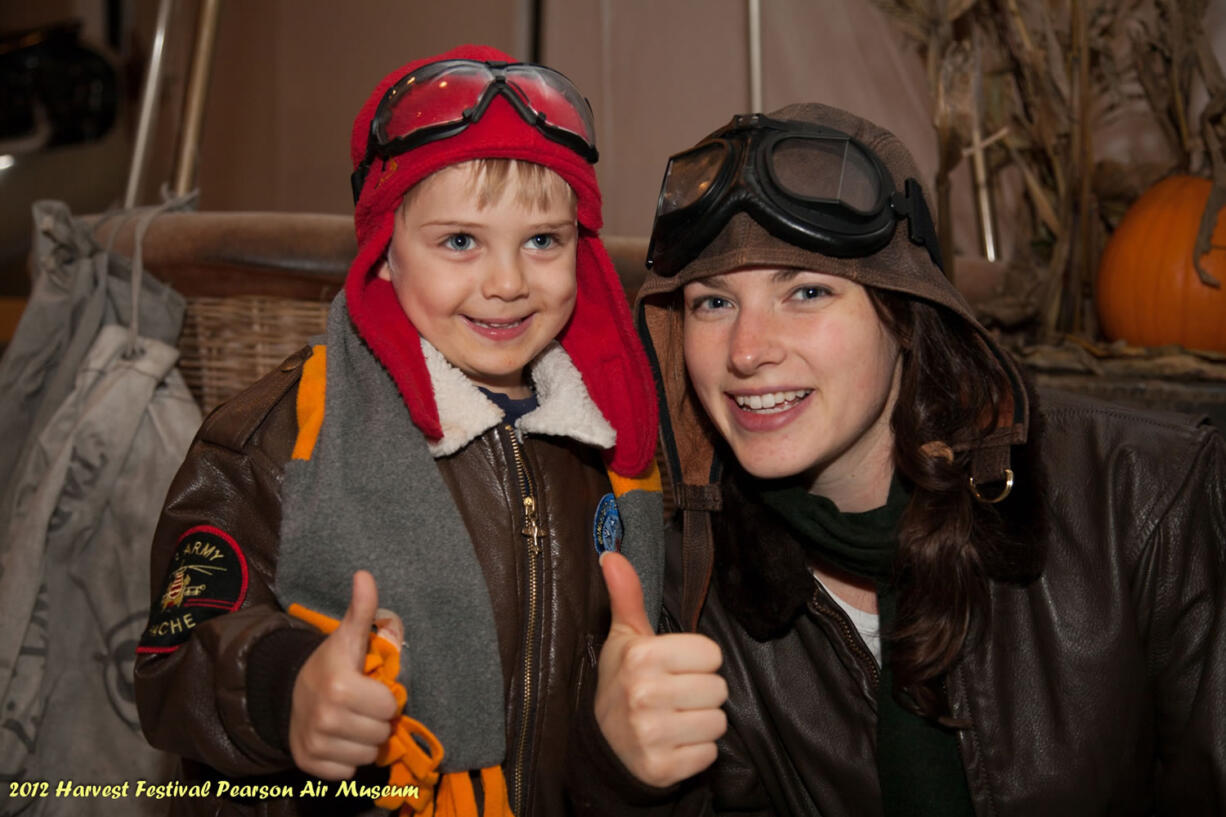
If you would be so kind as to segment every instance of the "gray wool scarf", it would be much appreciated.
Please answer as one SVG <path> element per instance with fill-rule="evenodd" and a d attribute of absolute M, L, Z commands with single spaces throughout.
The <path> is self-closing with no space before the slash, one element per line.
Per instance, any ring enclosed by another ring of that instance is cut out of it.
<path fill-rule="evenodd" d="M 331 305 L 326 332 L 326 388 L 324 420 L 311 458 L 288 463 L 282 488 L 283 512 L 276 592 L 283 607 L 295 602 L 339 620 L 348 606 L 353 572 L 368 569 L 376 579 L 380 606 L 397 612 L 404 620 L 406 645 L 401 652 L 401 680 L 409 691 L 405 712 L 429 727 L 446 750 L 441 772 L 499 766 L 505 755 L 503 682 L 489 594 L 469 534 L 421 434 L 393 381 L 353 329 L 342 293 Z"/>

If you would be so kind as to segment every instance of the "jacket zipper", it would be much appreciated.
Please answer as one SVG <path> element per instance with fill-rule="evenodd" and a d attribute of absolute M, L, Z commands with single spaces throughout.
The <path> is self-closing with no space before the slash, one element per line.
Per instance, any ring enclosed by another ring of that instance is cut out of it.
<path fill-rule="evenodd" d="M 528 607 L 525 625 L 526 640 L 524 645 L 523 674 L 524 681 L 521 724 L 517 732 L 519 736 L 512 765 L 513 799 L 513 814 L 522 814 L 525 799 L 524 770 L 527 760 L 530 726 L 533 721 L 534 685 L 538 661 L 536 648 L 538 637 L 541 556 L 542 552 L 537 500 L 530 472 L 515 430 L 510 424 L 503 426 L 515 464 L 522 496 L 523 524 L 520 531 L 527 544 L 527 603 Z"/>
<path fill-rule="evenodd" d="M 824 590 L 818 579 L 814 577 L 814 590 L 811 600 L 811 605 L 814 610 L 833 620 L 840 629 L 845 643 L 849 648 L 857 662 L 871 679 L 874 693 L 880 684 L 880 670 L 875 659 L 845 613 L 840 609 L 836 609 L 825 603 Z"/>

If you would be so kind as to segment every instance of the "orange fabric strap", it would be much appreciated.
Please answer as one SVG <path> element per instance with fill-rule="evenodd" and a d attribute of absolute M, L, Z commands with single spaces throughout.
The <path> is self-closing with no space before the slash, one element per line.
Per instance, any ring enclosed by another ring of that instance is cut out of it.
<path fill-rule="evenodd" d="M 326 346 L 317 345 L 312 348 L 312 355 L 303 363 L 296 403 L 297 422 L 299 430 L 292 453 L 292 458 L 298 460 L 306 460 L 310 458 L 318 438 L 324 417 L 326 382 Z"/>
<path fill-rule="evenodd" d="M 394 721 L 392 734 L 380 748 L 375 763 L 379 766 L 389 767 L 389 786 L 402 790 L 404 794 L 394 794 L 375 800 L 375 806 L 398 811 L 401 816 L 443 817 L 512 817 L 504 775 L 498 766 L 480 769 L 484 803 L 478 806 L 469 771 L 459 771 L 440 775 L 438 768 L 444 757 L 443 745 L 430 730 L 418 721 L 401 713 Z M 399 709 L 404 710 L 408 692 L 398 680 L 400 661 L 399 647 L 372 632 L 365 661 L 364 674 L 384 684 L 394 695 Z M 325 634 L 330 634 L 340 625 L 338 620 L 297 604 L 290 604 L 289 614 L 312 625 Z"/>
<path fill-rule="evenodd" d="M 662 488 L 661 477 L 657 463 L 653 461 L 648 469 L 640 477 L 627 477 L 619 474 L 611 469 L 606 469 L 615 497 L 619 497 L 631 491 L 636 490 L 655 492 L 661 492 Z"/>

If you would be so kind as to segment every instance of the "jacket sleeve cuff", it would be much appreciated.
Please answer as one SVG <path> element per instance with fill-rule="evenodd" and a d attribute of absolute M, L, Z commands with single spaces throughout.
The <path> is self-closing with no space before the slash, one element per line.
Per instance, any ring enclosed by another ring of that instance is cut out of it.
<path fill-rule="evenodd" d="M 643 783 L 627 769 L 607 742 L 597 722 L 591 697 L 586 697 L 572 722 L 570 733 L 570 750 L 567 765 L 567 787 L 576 812 L 581 815 L 610 814 L 625 814 L 628 807 L 643 815 L 671 814 L 681 796 L 684 782 L 661 788 Z"/>
<path fill-rule="evenodd" d="M 252 725 L 262 739 L 281 750 L 289 753 L 289 729 L 292 710 L 292 693 L 300 669 L 310 655 L 324 640 L 325 636 L 313 630 L 294 628 L 285 628 L 272 631 L 254 644 L 248 659 L 247 682 L 248 710 Z"/>

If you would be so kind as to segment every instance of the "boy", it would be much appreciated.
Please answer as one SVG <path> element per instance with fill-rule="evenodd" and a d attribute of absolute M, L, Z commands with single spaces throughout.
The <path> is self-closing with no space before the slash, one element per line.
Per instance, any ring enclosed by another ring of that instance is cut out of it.
<path fill-rule="evenodd" d="M 582 685 L 590 682 L 609 616 L 598 553 L 620 548 L 659 586 L 661 554 L 658 479 L 652 468 L 657 416 L 650 375 L 607 253 L 599 241 L 600 212 L 590 108 L 562 75 L 485 47 L 465 46 L 392 72 L 374 91 L 355 121 L 352 144 L 358 254 L 329 316 L 326 341 L 302 352 L 208 418 L 168 496 L 153 548 L 153 613 L 140 649 L 135 681 L 143 728 L 152 744 L 182 754 L 189 782 L 218 777 L 233 785 L 283 784 L 289 789 L 241 788 L 257 813 L 358 813 L 372 809 L 370 798 L 348 797 L 321 806 L 308 776 L 386 784 L 388 758 L 406 749 L 435 763 L 442 780 L 416 770 L 424 795 L 404 801 L 407 809 L 425 808 L 431 796 L 463 812 L 563 813 L 560 779 L 569 721 Z M 395 643 L 404 629 L 399 676 L 380 682 L 364 675 L 372 625 Z M 424 727 L 417 740 L 388 741 L 394 724 L 405 723 L 391 680 L 407 688 L 402 712 Z M 286 612 L 293 604 L 341 623 L 327 636 Z M 214 809 L 205 799 L 184 799 L 181 809 Z"/>

